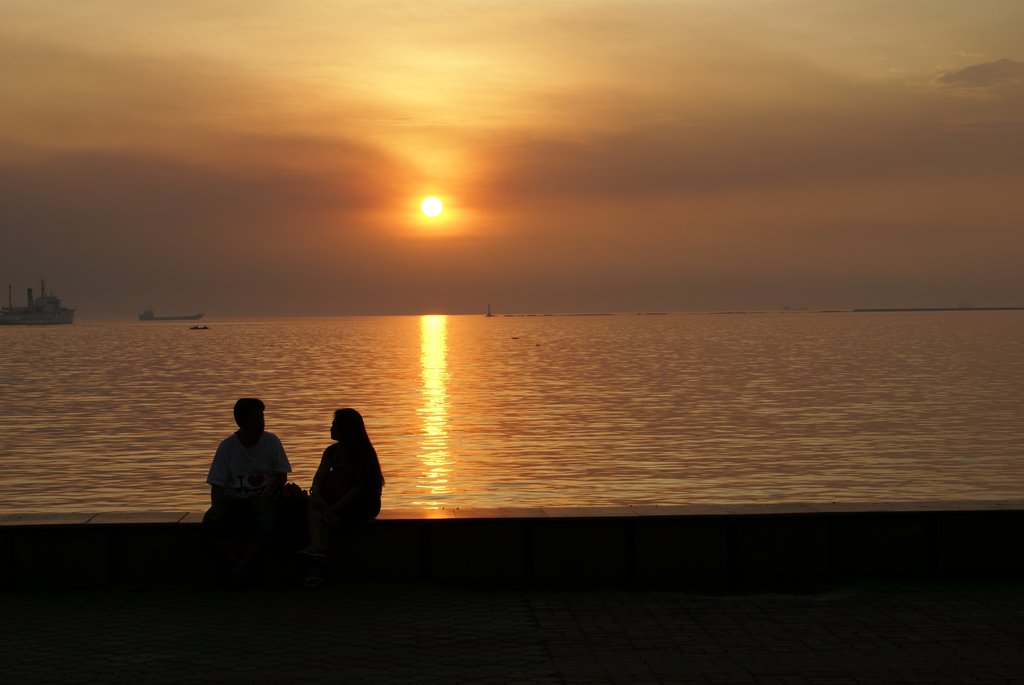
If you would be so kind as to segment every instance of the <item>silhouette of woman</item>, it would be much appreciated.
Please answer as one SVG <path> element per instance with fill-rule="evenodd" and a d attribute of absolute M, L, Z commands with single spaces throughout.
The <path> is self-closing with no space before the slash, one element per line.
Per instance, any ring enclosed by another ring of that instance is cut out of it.
<path fill-rule="evenodd" d="M 326 556 L 329 530 L 372 519 L 379 513 L 384 479 L 376 452 L 368 436 L 362 416 L 354 408 L 344 408 L 335 411 L 330 434 L 335 443 L 326 448 L 311 485 L 308 512 L 310 543 L 301 553 L 317 558 Z M 323 578 L 315 568 L 307 580 L 307 584 L 316 584 Z"/>

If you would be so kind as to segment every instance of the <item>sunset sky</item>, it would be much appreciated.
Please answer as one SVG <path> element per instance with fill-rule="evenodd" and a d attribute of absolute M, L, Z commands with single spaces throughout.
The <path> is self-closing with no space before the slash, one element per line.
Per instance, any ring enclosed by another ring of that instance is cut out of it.
<path fill-rule="evenodd" d="M 577 312 L 984 305 L 1024 305 L 1024 3 L 1019 0 L 751 0 L 291 1 L 0 0 L 0 282 L 13 284 L 16 304 L 44 277 L 81 319 L 134 316 L 148 305 L 165 314 L 204 311 L 211 316 L 456 313 Z M 418 208 L 428 194 L 442 198 L 445 212 L 430 220 Z"/>

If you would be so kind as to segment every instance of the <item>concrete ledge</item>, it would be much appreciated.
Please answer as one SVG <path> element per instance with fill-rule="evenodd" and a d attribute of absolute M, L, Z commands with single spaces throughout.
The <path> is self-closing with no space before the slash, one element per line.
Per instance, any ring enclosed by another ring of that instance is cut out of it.
<path fill-rule="evenodd" d="M 363 525 L 334 550 L 330 563 L 334 575 L 357 578 L 430 578 L 469 581 L 654 585 L 659 586 L 796 584 L 862 576 L 1024 576 L 1024 552 L 1018 543 L 1024 524 L 1024 502 L 925 502 L 833 505 L 807 504 L 596 508 L 385 510 L 378 519 Z M 0 588 L 193 583 L 208 582 L 210 552 L 197 513 L 0 514 Z"/>

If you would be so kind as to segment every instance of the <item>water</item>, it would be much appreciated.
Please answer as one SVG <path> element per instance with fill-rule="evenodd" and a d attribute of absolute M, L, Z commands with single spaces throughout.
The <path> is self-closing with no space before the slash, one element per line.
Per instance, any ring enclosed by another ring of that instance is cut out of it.
<path fill-rule="evenodd" d="M 333 408 L 352 405 L 363 413 L 386 474 L 385 508 L 992 499 L 1024 497 L 1024 314 L 1017 312 L 813 313 L 506 317 L 452 316 L 207 321 L 211 330 L 191 331 L 187 323 L 86 322 L 67 327 L 0 327 L 0 461 L 5 489 L 0 511 L 203 510 L 209 501 L 205 475 L 217 443 L 234 429 L 230 408 L 238 396 L 260 396 L 267 404 L 267 428 L 281 436 L 294 468 L 291 479 L 307 488 L 325 445 Z"/>

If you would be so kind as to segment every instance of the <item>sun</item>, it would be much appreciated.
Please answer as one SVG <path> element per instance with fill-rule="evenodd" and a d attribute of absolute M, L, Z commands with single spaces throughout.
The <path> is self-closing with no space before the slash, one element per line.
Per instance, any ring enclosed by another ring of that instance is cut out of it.
<path fill-rule="evenodd" d="M 438 198 L 434 196 L 429 196 L 422 200 L 420 207 L 422 212 L 425 216 L 433 218 L 439 216 L 442 212 L 444 207 L 442 201 Z"/>

